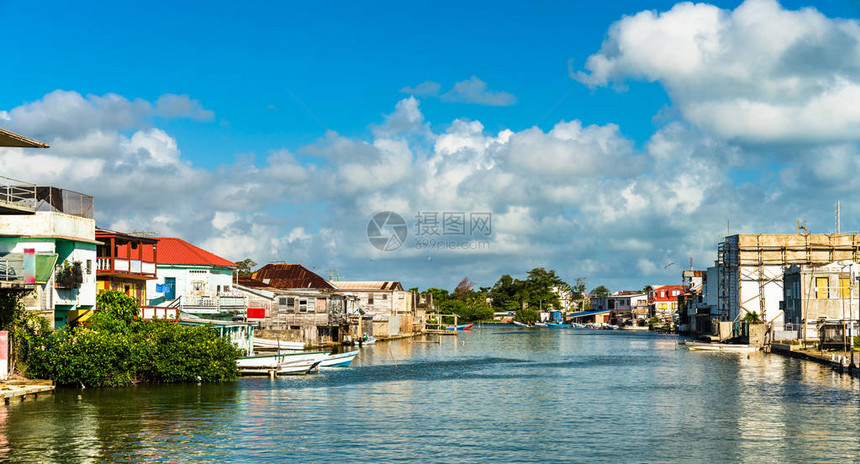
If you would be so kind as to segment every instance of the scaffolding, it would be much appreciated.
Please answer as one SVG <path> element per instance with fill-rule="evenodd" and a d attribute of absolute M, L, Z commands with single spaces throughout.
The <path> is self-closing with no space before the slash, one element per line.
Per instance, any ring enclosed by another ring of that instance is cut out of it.
<path fill-rule="evenodd" d="M 719 279 L 718 310 L 722 321 L 737 321 L 747 312 L 757 312 L 763 321 L 770 324 L 783 314 L 778 308 L 783 294 L 779 292 L 774 303 L 767 299 L 767 289 L 776 287 L 781 290 L 785 268 L 793 264 L 819 266 L 842 260 L 858 261 L 860 257 L 860 234 L 815 234 L 801 233 L 797 234 L 736 234 L 723 237 L 718 245 L 717 262 Z M 771 301 L 774 294 L 771 290 Z"/>

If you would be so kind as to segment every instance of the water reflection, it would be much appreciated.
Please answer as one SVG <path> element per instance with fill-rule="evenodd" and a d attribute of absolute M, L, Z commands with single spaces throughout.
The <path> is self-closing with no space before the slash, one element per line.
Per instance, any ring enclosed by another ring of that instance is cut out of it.
<path fill-rule="evenodd" d="M 223 385 L 150 386 L 119 390 L 59 390 L 53 397 L 0 407 L 0 460 L 16 462 L 187 462 L 240 461 L 263 462 L 419 461 L 442 462 L 642 461 L 733 462 L 851 460 L 859 448 L 858 381 L 836 374 L 824 367 L 774 355 L 690 352 L 677 346 L 676 337 L 626 332 L 487 328 L 458 335 L 381 343 L 363 348 L 354 368 L 326 370 L 316 376 L 277 378 L 249 378 Z"/>

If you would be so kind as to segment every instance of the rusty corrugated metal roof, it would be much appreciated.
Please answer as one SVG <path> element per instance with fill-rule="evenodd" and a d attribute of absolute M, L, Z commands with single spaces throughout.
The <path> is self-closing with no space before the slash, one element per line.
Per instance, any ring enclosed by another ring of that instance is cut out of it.
<path fill-rule="evenodd" d="M 340 290 L 370 291 L 387 290 L 391 291 L 396 290 L 402 290 L 402 286 L 399 281 L 339 281 L 332 283 Z"/>
<path fill-rule="evenodd" d="M 282 289 L 295 289 L 302 288 L 325 289 L 332 289 L 336 288 L 323 278 L 299 264 L 267 264 L 253 273 L 252 278 L 256 281 L 260 282 L 265 286 Z"/>

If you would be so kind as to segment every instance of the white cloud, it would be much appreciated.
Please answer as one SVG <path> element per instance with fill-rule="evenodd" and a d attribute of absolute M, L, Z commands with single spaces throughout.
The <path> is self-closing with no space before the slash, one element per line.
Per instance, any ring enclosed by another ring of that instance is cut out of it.
<path fill-rule="evenodd" d="M 455 83 L 452 89 L 444 94 L 440 98 L 444 101 L 453 102 L 470 103 L 493 106 L 509 106 L 514 104 L 518 101 L 513 94 L 501 91 L 494 91 L 487 89 L 487 84 L 479 78 L 473 76 L 469 79 Z"/>
<path fill-rule="evenodd" d="M 351 279 L 395 278 L 417 285 L 453 286 L 465 274 L 487 286 L 503 272 L 521 272 L 539 264 L 556 269 L 569 280 L 586 274 L 594 284 L 640 288 L 645 284 L 677 279 L 677 268 L 662 269 L 666 262 L 685 262 L 691 256 L 703 266 L 712 261 L 717 239 L 730 218 L 733 231 L 788 232 L 797 216 L 829 226 L 831 200 L 858 196 L 849 176 L 858 169 L 858 148 L 850 143 L 763 147 L 736 144 L 680 121 L 666 124 L 640 150 L 613 124 L 584 126 L 579 120 L 561 121 L 547 131 L 534 127 L 519 131 L 488 132 L 480 121 L 457 119 L 433 131 L 421 112 L 419 102 L 411 97 L 401 100 L 366 139 L 345 137 L 331 131 L 319 141 L 295 151 L 275 150 L 256 162 L 253 154 L 242 154 L 233 163 L 209 169 L 193 164 L 173 135 L 141 118 L 135 124 L 108 124 L 113 110 L 126 115 L 128 108 L 91 99 L 71 99 L 83 106 L 68 114 L 91 113 L 90 125 L 56 120 L 66 135 L 49 139 L 51 150 L 0 149 L 0 172 L 12 177 L 81 191 L 96 196 L 98 224 L 124 231 L 143 230 L 179 236 L 232 260 L 250 257 L 261 264 L 276 258 L 324 268 L 334 267 Z M 415 214 L 422 212 L 492 212 L 493 229 L 487 250 L 423 250 L 414 248 Z M 411 240 L 397 252 L 381 253 L 366 241 L 367 222 L 373 213 L 387 209 L 401 213 L 410 225 Z M 7 111 L 11 124 L 18 115 L 31 122 L 50 115 L 45 99 Z M 859 226 L 847 220 L 860 209 L 847 201 L 843 205 L 845 230 Z M 773 172 L 756 168 L 752 161 L 775 165 Z M 50 125 L 42 121 L 42 130 L 53 133 Z M 117 95 L 112 101 L 130 101 Z"/>
<path fill-rule="evenodd" d="M 437 96 L 441 88 L 441 84 L 440 83 L 428 80 L 414 87 L 405 86 L 399 90 L 400 93 L 404 93 L 413 95 L 418 96 Z"/>
<path fill-rule="evenodd" d="M 811 8 L 792 11 L 784 9 L 774 0 L 748 0 L 731 12 L 703 3 L 680 3 L 664 13 L 645 11 L 624 18 L 613 24 L 600 51 L 588 58 L 583 71 L 574 74 L 575 78 L 591 86 L 622 84 L 627 77 L 662 83 L 684 117 L 705 130 L 722 137 L 758 142 L 857 140 L 860 136 L 860 106 L 852 104 L 860 99 L 860 25 L 857 21 L 828 18 Z"/>

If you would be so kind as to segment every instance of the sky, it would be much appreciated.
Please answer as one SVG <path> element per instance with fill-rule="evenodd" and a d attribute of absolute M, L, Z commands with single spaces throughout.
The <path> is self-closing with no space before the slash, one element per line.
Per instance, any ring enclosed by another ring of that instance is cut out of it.
<path fill-rule="evenodd" d="M 601 284 L 615 290 L 679 282 L 682 268 L 713 266 L 718 240 L 727 233 L 795 233 L 800 218 L 814 234 L 834 232 L 834 201 L 841 201 L 843 233 L 860 230 L 857 174 L 860 163 L 860 1 L 844 0 L 821 2 L 758 0 L 699 3 L 660 1 L 435 2 L 431 4 L 332 2 L 120 2 L 97 4 L 0 0 L 0 26 L 6 39 L 0 66 L 0 127 L 51 144 L 48 150 L 0 149 L 0 175 L 94 195 L 98 227 L 180 237 L 230 260 L 299 262 L 323 276 L 352 280 L 399 280 L 406 286 L 453 288 L 465 275 L 482 286 L 492 285 L 504 272 L 519 278 L 538 265 L 555 270 L 568 282 L 585 276 L 589 289 Z"/>

